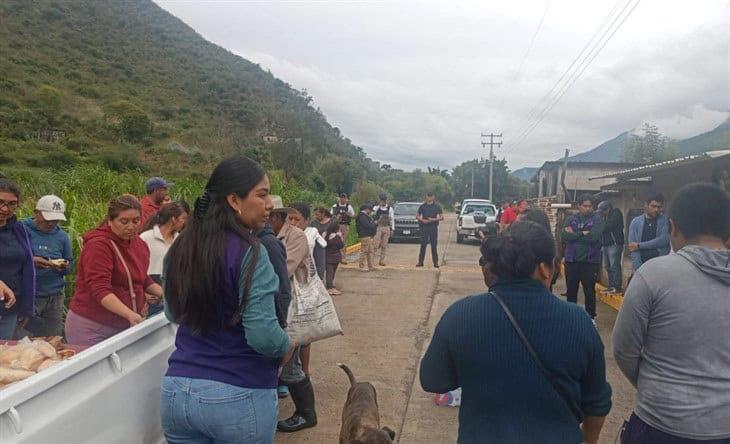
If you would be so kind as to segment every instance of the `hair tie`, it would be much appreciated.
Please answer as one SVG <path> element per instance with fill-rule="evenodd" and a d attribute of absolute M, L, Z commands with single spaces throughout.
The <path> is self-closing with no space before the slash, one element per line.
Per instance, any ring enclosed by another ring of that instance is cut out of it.
<path fill-rule="evenodd" d="M 209 207 L 211 198 L 209 190 L 206 188 L 201 196 L 195 200 L 194 218 L 199 219 L 203 219 Z"/>

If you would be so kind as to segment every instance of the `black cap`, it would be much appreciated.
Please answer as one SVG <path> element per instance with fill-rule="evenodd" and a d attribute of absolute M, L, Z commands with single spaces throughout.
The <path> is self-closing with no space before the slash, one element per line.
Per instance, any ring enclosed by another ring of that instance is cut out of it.
<path fill-rule="evenodd" d="M 368 203 L 364 203 L 366 204 L 361 205 L 360 210 L 361 211 L 368 209 L 372 210 L 373 209 L 373 205 Z"/>
<path fill-rule="evenodd" d="M 344 193 L 340 193 L 340 197 L 343 198 L 347 198 L 348 196 L 347 194 L 343 192 Z"/>

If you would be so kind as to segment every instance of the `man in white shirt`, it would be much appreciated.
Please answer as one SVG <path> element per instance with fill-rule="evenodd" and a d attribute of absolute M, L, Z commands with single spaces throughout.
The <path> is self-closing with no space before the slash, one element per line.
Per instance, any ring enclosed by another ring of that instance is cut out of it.
<path fill-rule="evenodd" d="M 387 246 L 391 235 L 394 229 L 394 211 L 392 206 L 388 205 L 387 200 L 387 194 L 381 193 L 379 197 L 380 201 L 379 205 L 373 211 L 374 218 L 377 224 L 377 228 L 376 235 L 374 239 L 374 244 L 373 253 L 376 254 L 379 248 L 380 254 L 379 266 L 385 266 L 385 258 Z"/>

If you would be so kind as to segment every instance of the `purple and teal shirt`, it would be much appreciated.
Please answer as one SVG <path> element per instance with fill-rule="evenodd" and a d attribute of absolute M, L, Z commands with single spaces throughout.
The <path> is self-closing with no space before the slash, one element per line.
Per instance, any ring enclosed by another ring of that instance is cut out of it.
<path fill-rule="evenodd" d="M 601 260 L 601 238 L 604 226 L 604 222 L 597 213 L 592 213 L 586 216 L 578 214 L 569 217 L 564 226 L 562 234 L 562 239 L 566 244 L 564 258 L 566 263 L 590 263 L 599 264 Z M 572 232 L 565 231 L 566 227 L 572 227 Z M 582 232 L 588 232 L 586 235 Z"/>

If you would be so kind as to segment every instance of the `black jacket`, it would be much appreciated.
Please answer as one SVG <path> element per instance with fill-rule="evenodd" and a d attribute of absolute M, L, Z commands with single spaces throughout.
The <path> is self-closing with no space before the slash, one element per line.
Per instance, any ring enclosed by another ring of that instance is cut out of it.
<path fill-rule="evenodd" d="M 272 229 L 267 225 L 256 234 L 261 243 L 267 251 L 271 263 L 279 279 L 279 288 L 275 298 L 276 311 L 278 320 L 282 328 L 286 326 L 286 322 L 288 314 L 288 310 L 291 300 L 291 291 L 286 262 L 287 257 L 285 248 L 281 241 L 277 238 Z"/>
<path fill-rule="evenodd" d="M 602 246 L 621 245 L 625 245 L 624 230 L 624 221 L 622 212 L 617 208 L 610 209 L 610 211 L 606 220 L 602 235 Z"/>
<path fill-rule="evenodd" d="M 356 229 L 359 237 L 375 237 L 377 230 L 377 224 L 365 213 L 361 211 L 357 216 L 356 221 Z"/>

